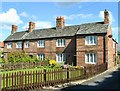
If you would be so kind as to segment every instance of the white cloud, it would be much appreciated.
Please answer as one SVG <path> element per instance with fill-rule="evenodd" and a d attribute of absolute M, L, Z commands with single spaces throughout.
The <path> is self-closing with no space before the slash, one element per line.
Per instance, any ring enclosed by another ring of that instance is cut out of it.
<path fill-rule="evenodd" d="M 23 12 L 19 14 L 20 16 L 24 17 L 28 17 L 29 15 L 25 12 Z"/>
<path fill-rule="evenodd" d="M 52 23 L 47 21 L 37 21 L 35 22 L 36 24 L 36 28 L 51 28 L 52 27 Z"/>
<path fill-rule="evenodd" d="M 0 29 L 4 30 L 5 29 L 9 29 L 13 23 L 14 24 L 17 25 L 23 23 L 23 21 L 22 21 L 17 13 L 16 9 L 12 8 L 8 10 L 8 11 L 0 13 L 0 17 L 3 17 L 1 18 L 0 19 Z"/>
<path fill-rule="evenodd" d="M 1 13 L 0 16 L 1 17 L 3 18 L 0 18 L 0 23 L 7 24 L 18 24 L 22 23 L 22 21 L 17 13 L 17 11 L 13 8 L 10 9 L 6 12 Z"/>
<path fill-rule="evenodd" d="M 64 17 L 64 19 L 68 20 L 72 20 L 78 18 L 78 17 L 81 18 L 89 18 L 93 17 L 93 14 L 74 14 L 70 15 L 60 15 Z"/>
<path fill-rule="evenodd" d="M 110 22 L 113 23 L 115 21 L 113 16 L 112 13 L 113 12 L 107 11 L 109 12 Z M 104 19 L 104 11 L 100 11 L 99 13 L 99 17 L 102 19 Z"/>
<path fill-rule="evenodd" d="M 52 23 L 48 21 L 35 21 L 35 27 L 36 25 L 35 29 L 38 29 L 49 28 L 53 27 Z M 28 27 L 29 24 L 28 23 L 26 24 L 21 28 L 25 30 L 28 29 L 29 25 Z"/>

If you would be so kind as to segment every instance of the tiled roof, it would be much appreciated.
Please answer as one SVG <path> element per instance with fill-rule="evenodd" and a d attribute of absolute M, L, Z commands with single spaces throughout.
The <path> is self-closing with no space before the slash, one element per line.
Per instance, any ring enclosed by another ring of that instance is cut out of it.
<path fill-rule="evenodd" d="M 77 33 L 77 35 L 83 34 L 81 35 L 86 34 L 92 34 L 103 33 L 107 33 L 108 25 L 109 24 L 103 24 L 103 22 L 99 22 L 95 23 L 91 23 L 81 24 L 79 29 Z"/>
<path fill-rule="evenodd" d="M 67 26 L 66 26 L 62 29 L 51 28 L 43 29 L 36 29 L 31 32 L 24 31 L 20 32 L 17 32 L 7 37 L 7 39 L 5 41 L 24 40 L 29 39 L 33 39 L 46 38 L 61 37 L 70 36 L 74 36 L 75 34 L 79 35 L 83 34 L 87 34 L 102 33 L 107 33 L 108 25 L 103 23 L 104 22 L 98 22 L 94 23 L 88 23 L 79 25 Z"/>

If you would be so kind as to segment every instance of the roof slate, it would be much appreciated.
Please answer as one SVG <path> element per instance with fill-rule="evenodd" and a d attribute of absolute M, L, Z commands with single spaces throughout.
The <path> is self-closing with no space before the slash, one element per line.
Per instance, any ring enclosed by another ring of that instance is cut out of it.
<path fill-rule="evenodd" d="M 109 24 L 103 24 L 103 22 L 99 22 L 95 23 L 91 23 L 81 24 L 79 29 L 77 33 L 77 35 L 83 34 L 81 35 L 86 34 L 92 34 L 103 33 L 107 33 L 108 25 Z"/>
<path fill-rule="evenodd" d="M 63 37 L 68 36 L 68 37 L 70 36 L 74 36 L 75 34 L 78 35 L 87 34 L 102 33 L 107 33 L 108 26 L 107 24 L 103 24 L 103 22 L 97 22 L 95 23 L 87 23 L 79 25 L 66 26 L 62 29 L 51 28 L 43 29 L 36 29 L 31 32 L 24 31 L 20 32 L 17 32 L 7 37 L 5 41 L 12 41 L 23 40 L 32 39 L 47 38 L 59 37 Z"/>

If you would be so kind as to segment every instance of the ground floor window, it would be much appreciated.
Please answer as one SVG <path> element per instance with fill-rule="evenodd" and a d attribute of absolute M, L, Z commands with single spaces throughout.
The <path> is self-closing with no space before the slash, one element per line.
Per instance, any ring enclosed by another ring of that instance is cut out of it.
<path fill-rule="evenodd" d="M 92 64 L 96 64 L 97 62 L 97 53 L 86 53 L 85 56 L 85 63 Z"/>
<path fill-rule="evenodd" d="M 38 59 L 41 60 L 45 60 L 45 54 L 38 54 Z"/>
<path fill-rule="evenodd" d="M 63 54 L 56 54 L 56 60 L 58 63 L 65 62 L 66 61 L 66 57 L 65 53 L 61 53 Z"/>

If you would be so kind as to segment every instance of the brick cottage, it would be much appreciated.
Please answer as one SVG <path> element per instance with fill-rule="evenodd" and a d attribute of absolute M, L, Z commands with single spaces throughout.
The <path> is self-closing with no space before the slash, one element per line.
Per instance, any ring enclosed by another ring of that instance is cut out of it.
<path fill-rule="evenodd" d="M 64 17 L 60 17 L 62 16 L 56 18 L 56 27 L 43 29 L 35 29 L 35 23 L 33 22 L 29 22 L 29 27 L 27 31 L 25 31 L 17 32 L 18 27 L 16 25 L 12 25 L 12 28 L 11 35 L 10 35 L 6 38 L 4 42 L 5 44 L 4 50 L 5 56 L 6 59 L 9 52 L 19 51 L 22 50 L 24 51 L 31 56 L 33 55 L 38 56 L 39 60 L 43 60 L 48 57 L 51 59 L 53 59 L 60 63 L 60 62 L 64 62 L 71 65 L 85 66 L 90 65 L 102 64 L 107 62 L 108 64 L 108 68 L 114 67 L 113 66 L 116 64 L 115 55 L 116 57 L 117 43 L 112 37 L 111 26 L 110 27 L 109 13 L 106 9 L 104 12 L 104 21 L 102 22 L 87 23 L 79 25 L 65 26 L 65 22 Z"/>

